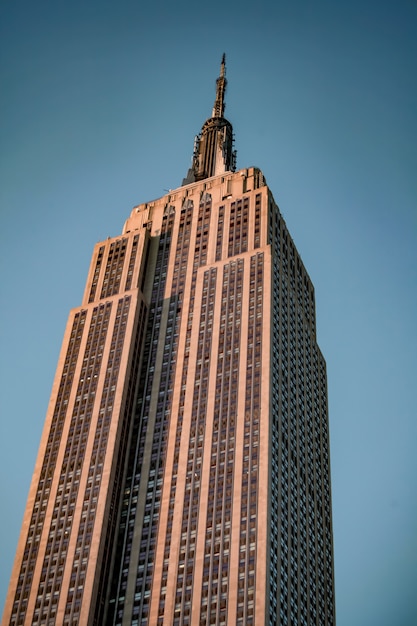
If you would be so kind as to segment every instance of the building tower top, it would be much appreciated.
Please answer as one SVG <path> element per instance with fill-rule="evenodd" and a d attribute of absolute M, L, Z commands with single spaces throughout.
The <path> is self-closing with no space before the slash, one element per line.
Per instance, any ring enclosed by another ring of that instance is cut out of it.
<path fill-rule="evenodd" d="M 206 120 L 199 135 L 196 135 L 191 167 L 188 172 L 187 176 L 183 181 L 183 185 L 198 181 L 229 171 L 236 171 L 236 153 L 233 149 L 234 139 L 232 125 L 224 118 L 225 102 L 225 95 L 227 83 L 226 76 L 226 65 L 225 54 L 223 54 L 220 69 L 220 74 L 216 81 L 216 96 L 212 112 L 212 117 Z"/>
<path fill-rule="evenodd" d="M 216 97 L 212 112 L 212 117 L 218 117 L 223 118 L 224 114 L 225 104 L 224 99 L 227 83 L 226 77 L 225 76 L 226 72 L 225 59 L 225 53 L 223 53 L 220 69 L 220 74 L 216 81 Z"/>

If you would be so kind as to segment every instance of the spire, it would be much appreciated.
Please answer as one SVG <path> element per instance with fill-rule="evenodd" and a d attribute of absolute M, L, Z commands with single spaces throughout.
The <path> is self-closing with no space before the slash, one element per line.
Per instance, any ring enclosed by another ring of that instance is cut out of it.
<path fill-rule="evenodd" d="M 225 53 L 223 53 L 222 59 L 220 67 L 220 74 L 216 81 L 216 97 L 212 113 L 212 117 L 224 117 L 224 112 L 225 106 L 224 99 L 227 83 L 225 76 L 226 72 L 226 66 Z"/>
<path fill-rule="evenodd" d="M 206 120 L 200 133 L 195 140 L 192 165 L 188 172 L 187 176 L 183 181 L 183 185 L 197 181 L 229 171 L 235 171 L 236 151 L 233 150 L 233 132 L 232 125 L 224 117 L 225 103 L 224 101 L 227 83 L 226 76 L 226 63 L 225 54 L 223 54 L 220 69 L 220 74 L 216 81 L 216 96 L 212 112 L 212 117 Z"/>

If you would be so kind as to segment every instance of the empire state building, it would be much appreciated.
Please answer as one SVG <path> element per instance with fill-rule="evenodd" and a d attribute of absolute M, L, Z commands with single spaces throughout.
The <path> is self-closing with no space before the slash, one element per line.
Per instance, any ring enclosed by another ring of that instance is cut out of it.
<path fill-rule="evenodd" d="M 95 245 L 81 305 L 70 311 L 24 517 L 3 618 L 3 626 L 103 626 L 228 626 L 335 625 L 335 614 L 326 365 L 317 343 L 314 288 L 262 172 L 254 167 L 236 170 L 232 125 L 225 118 L 226 66 L 223 56 L 212 114 L 196 138 L 191 166 L 181 186 L 158 199 L 134 207 L 120 235 Z"/>

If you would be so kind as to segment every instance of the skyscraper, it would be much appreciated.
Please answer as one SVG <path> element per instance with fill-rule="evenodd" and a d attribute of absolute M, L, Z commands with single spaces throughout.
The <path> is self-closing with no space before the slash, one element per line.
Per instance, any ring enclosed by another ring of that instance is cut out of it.
<path fill-rule="evenodd" d="M 223 56 L 212 115 L 196 139 L 192 163 L 182 186 L 157 200 L 134 207 L 120 235 L 95 245 L 82 304 L 70 312 L 26 509 L 4 615 L 3 625 L 227 625 L 326 625 L 335 624 L 326 366 L 316 341 L 314 289 L 262 173 L 255 167 L 235 171 L 232 125 L 224 118 L 225 60 Z"/>

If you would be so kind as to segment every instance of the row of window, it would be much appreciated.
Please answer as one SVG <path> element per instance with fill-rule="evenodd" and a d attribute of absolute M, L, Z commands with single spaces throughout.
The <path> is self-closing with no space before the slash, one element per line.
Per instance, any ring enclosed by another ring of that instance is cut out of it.
<path fill-rule="evenodd" d="M 55 469 L 62 433 L 67 412 L 68 399 L 72 386 L 75 369 L 78 358 L 87 312 L 82 311 L 75 314 L 64 364 L 63 373 L 61 378 L 54 410 L 47 446 L 44 457 L 32 514 L 17 587 L 12 612 L 12 624 L 23 624 L 26 616 L 27 602 L 32 583 L 34 570 L 38 554 L 40 539 L 43 531 L 46 509 L 48 504 L 52 479 Z"/>

